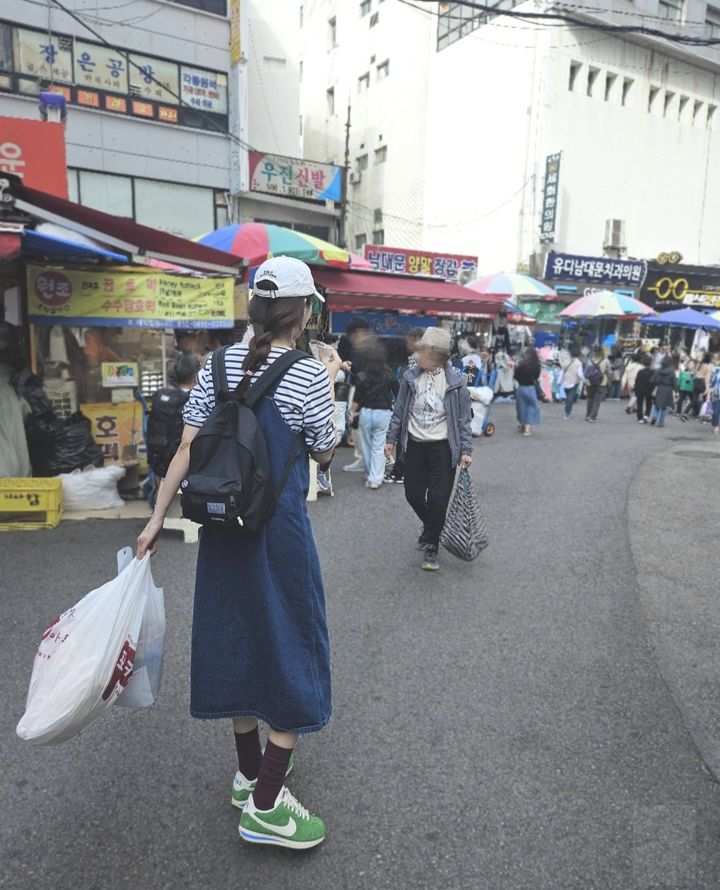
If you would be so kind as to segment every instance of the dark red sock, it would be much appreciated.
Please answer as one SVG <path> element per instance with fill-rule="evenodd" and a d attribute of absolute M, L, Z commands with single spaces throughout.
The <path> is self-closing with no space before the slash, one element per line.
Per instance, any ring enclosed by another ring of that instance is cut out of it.
<path fill-rule="evenodd" d="M 253 793 L 253 799 L 256 807 L 261 810 L 268 810 L 273 807 L 284 783 L 293 749 L 288 749 L 277 746 L 268 740 L 260 767 L 256 787 Z"/>
<path fill-rule="evenodd" d="M 240 771 L 247 779 L 252 780 L 257 779 L 262 759 L 262 751 L 260 743 L 258 726 L 256 725 L 254 729 L 249 732 L 241 733 L 234 732 L 238 761 L 238 767 Z"/>

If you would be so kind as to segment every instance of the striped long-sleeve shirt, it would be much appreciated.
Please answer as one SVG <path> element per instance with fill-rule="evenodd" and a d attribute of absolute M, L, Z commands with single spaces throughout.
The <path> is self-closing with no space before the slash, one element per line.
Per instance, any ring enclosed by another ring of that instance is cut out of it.
<path fill-rule="evenodd" d="M 303 431 L 308 449 L 314 452 L 325 452 L 335 445 L 335 431 L 334 408 L 331 397 L 329 376 L 323 364 L 309 356 L 290 366 L 275 389 L 274 401 L 282 417 L 294 432 Z M 197 381 L 183 410 L 183 421 L 189 426 L 200 427 L 215 406 L 214 392 L 210 357 L 199 373 Z M 234 389 L 243 377 L 242 364 L 248 352 L 248 346 L 237 344 L 228 348 L 225 355 L 227 376 L 230 389 Z M 254 375 L 255 379 L 277 358 L 286 350 L 282 348 L 272 348 L 266 363 Z"/>

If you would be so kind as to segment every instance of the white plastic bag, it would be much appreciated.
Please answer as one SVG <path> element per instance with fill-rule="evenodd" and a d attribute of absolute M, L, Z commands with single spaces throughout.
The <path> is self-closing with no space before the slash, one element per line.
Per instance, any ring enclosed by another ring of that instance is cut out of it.
<path fill-rule="evenodd" d="M 158 696 L 162 680 L 165 633 L 165 618 L 163 590 L 155 586 L 151 573 L 148 572 L 146 583 L 146 604 L 141 626 L 132 675 L 128 684 L 117 700 L 118 705 L 131 708 L 142 708 L 151 706 Z M 122 572 L 126 566 L 132 562 L 132 548 L 125 548 L 118 553 L 118 572 Z"/>
<path fill-rule="evenodd" d="M 60 475 L 63 488 L 63 506 L 66 511 L 79 510 L 96 510 L 118 507 L 122 507 L 124 503 L 117 490 L 117 482 L 125 475 L 126 471 L 124 467 L 116 465 L 98 468 L 90 466 L 82 470 L 76 470 L 71 473 Z"/>
<path fill-rule="evenodd" d="M 110 707 L 130 681 L 149 588 L 152 584 L 149 554 L 142 561 L 134 559 L 116 578 L 89 593 L 52 623 L 43 635 L 35 658 L 25 712 L 17 727 L 19 737 L 37 744 L 57 744 L 75 736 Z"/>

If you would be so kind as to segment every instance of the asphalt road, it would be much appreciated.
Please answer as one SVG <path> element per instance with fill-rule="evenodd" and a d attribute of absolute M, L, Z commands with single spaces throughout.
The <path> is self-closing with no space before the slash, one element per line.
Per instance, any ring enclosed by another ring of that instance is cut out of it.
<path fill-rule="evenodd" d="M 597 425 L 561 421 L 559 406 L 544 407 L 543 424 L 530 440 L 517 435 L 510 407 L 495 406 L 496 436 L 479 442 L 473 472 L 493 540 L 476 564 L 464 565 L 445 555 L 439 575 L 422 574 L 414 544 L 417 528 L 398 485 L 367 492 L 358 476 L 336 472 L 337 497 L 310 506 L 324 569 L 333 647 L 334 717 L 327 730 L 302 741 L 291 785 L 300 800 L 327 820 L 327 842 L 307 855 L 245 845 L 237 838 L 237 814 L 229 805 L 229 785 L 235 769 L 231 727 L 224 722 L 192 721 L 187 712 L 190 621 L 196 547 L 168 533 L 154 564 L 156 580 L 164 586 L 169 625 L 164 689 L 155 707 L 138 713 L 114 709 L 79 738 L 56 748 L 34 748 L 13 734 L 24 705 L 35 646 L 50 618 L 112 575 L 116 549 L 132 541 L 139 528 L 135 521 L 64 523 L 54 532 L 0 534 L 2 617 L 0 743 L 0 885 L 17 890 L 114 890 L 118 888 L 224 888 L 238 885 L 304 888 L 488 888 L 492 890 L 634 890 L 638 888 L 717 888 L 720 884 L 720 795 L 684 717 L 683 689 L 664 674 L 643 592 L 647 581 L 634 558 L 628 517 L 639 474 L 647 471 L 642 490 L 677 484 L 676 498 L 706 499 L 719 471 L 690 473 L 681 456 L 661 462 L 662 479 L 647 470 L 653 457 L 684 448 L 720 449 L 708 430 L 671 420 L 664 431 L 638 425 L 615 404 L 604 404 Z M 636 540 L 656 554 L 653 572 L 681 546 L 669 523 L 656 523 L 654 535 Z M 702 657 L 720 663 L 718 646 L 705 638 Z M 720 608 L 706 595 L 704 619 L 717 621 Z M 712 568 L 695 583 L 710 583 Z M 672 622 L 662 630 L 672 643 Z"/>

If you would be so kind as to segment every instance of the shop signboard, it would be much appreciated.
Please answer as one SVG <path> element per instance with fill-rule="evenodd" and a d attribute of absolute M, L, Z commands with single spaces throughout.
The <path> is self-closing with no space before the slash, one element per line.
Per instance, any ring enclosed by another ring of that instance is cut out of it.
<path fill-rule="evenodd" d="M 581 281 L 594 285 L 613 287 L 621 286 L 640 287 L 644 282 L 648 267 L 645 261 L 618 259 L 606 257 L 591 257 L 560 253 L 551 250 L 546 257 L 544 276 L 545 281 Z"/>
<path fill-rule="evenodd" d="M 178 105 L 179 81 L 178 65 L 154 58 L 130 54 L 129 77 L 130 95 L 142 100 L 158 101 L 168 104 Z"/>
<path fill-rule="evenodd" d="M 337 166 L 253 151 L 249 151 L 249 191 L 308 199 L 322 202 L 329 201 L 338 202 L 342 201 L 343 181 L 343 169 Z"/>
<path fill-rule="evenodd" d="M 125 57 L 114 49 L 83 42 L 76 40 L 74 49 L 75 63 L 75 85 L 123 94 L 128 94 L 128 78 L 127 63 Z"/>
<path fill-rule="evenodd" d="M 92 434 L 96 443 L 101 447 L 106 464 L 122 462 L 124 449 L 129 446 L 137 449 L 137 457 L 141 470 L 147 469 L 147 451 L 142 432 L 143 418 L 142 407 L 139 401 L 114 403 L 110 402 L 80 405 L 80 410 L 90 421 Z"/>
<path fill-rule="evenodd" d="M 181 66 L 181 98 L 183 103 L 204 111 L 222 114 L 227 114 L 227 75 L 211 72 L 206 70 Z"/>
<path fill-rule="evenodd" d="M 558 313 L 565 308 L 564 303 L 543 301 L 518 301 L 517 306 L 518 310 L 524 314 L 532 317 L 540 324 L 560 324 L 561 320 L 557 318 Z"/>
<path fill-rule="evenodd" d="M 231 27 L 230 46 L 230 60 L 232 67 L 240 63 L 242 54 L 241 33 L 241 19 L 240 0 L 230 0 L 230 23 Z"/>
<path fill-rule="evenodd" d="M 334 334 L 344 334 L 351 319 L 361 315 L 367 322 L 372 332 L 377 336 L 405 337 L 411 329 L 418 327 L 425 328 L 438 326 L 438 318 L 429 316 L 401 315 L 393 313 L 367 312 L 333 311 L 331 315 L 331 329 Z"/>
<path fill-rule="evenodd" d="M 669 265 L 652 262 L 649 265 L 647 276 L 641 292 L 640 299 L 659 312 L 686 307 L 701 309 L 720 309 L 720 268 L 685 265 Z"/>
<path fill-rule="evenodd" d="M 63 198 L 68 198 L 65 129 L 63 124 L 10 117 L 0 117 L 0 173 L 11 173 L 22 179 L 24 185 Z"/>
<path fill-rule="evenodd" d="M 404 274 L 433 276 L 452 281 L 457 279 L 460 272 L 468 272 L 474 274 L 477 268 L 477 257 L 383 246 L 364 245 L 364 257 L 376 271 Z"/>
<path fill-rule="evenodd" d="M 50 81 L 59 81 L 63 83 L 73 83 L 72 38 L 58 35 L 50 35 L 46 32 L 34 31 L 16 27 L 14 31 L 16 68 L 19 73 Z"/>
<path fill-rule="evenodd" d="M 133 388 L 139 386 L 139 374 L 138 363 L 134 362 L 101 362 L 102 383 L 103 387 L 110 388 L 118 387 Z"/>
<path fill-rule="evenodd" d="M 559 197 L 559 181 L 561 154 L 557 153 L 546 156 L 546 163 L 540 226 L 540 244 L 552 244 L 556 239 L 557 213 Z"/>
<path fill-rule="evenodd" d="M 29 265 L 27 271 L 28 319 L 35 324 L 66 324 L 90 326 L 141 327 L 232 328 L 234 321 L 233 300 L 234 278 L 196 278 L 141 271 L 114 271 L 58 270 Z"/>

